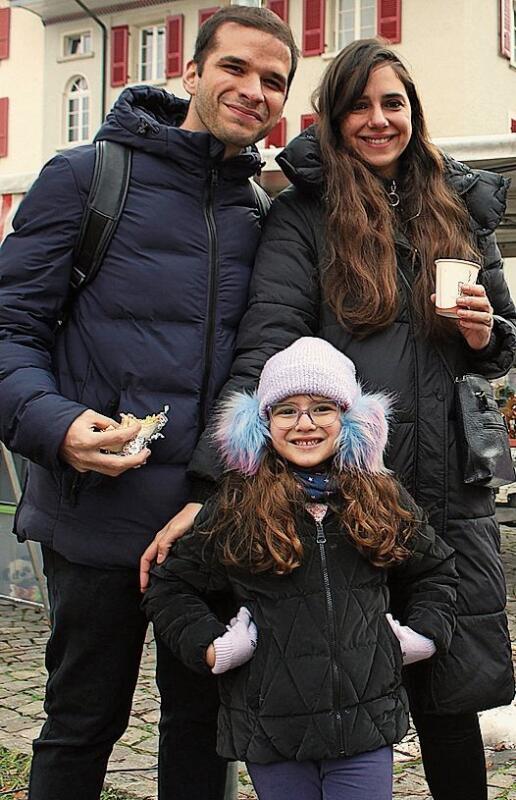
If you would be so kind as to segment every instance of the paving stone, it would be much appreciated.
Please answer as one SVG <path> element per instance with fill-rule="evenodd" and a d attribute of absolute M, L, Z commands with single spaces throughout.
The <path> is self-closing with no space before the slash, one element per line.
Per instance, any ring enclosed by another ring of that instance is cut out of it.
<path fill-rule="evenodd" d="M 25 726 L 27 727 L 16 732 L 18 736 L 22 737 L 31 741 L 38 737 L 42 726 L 40 722 L 36 725 L 35 725 L 33 720 L 27 719 L 26 722 L 32 724 Z"/>
<path fill-rule="evenodd" d="M 509 774 L 501 773 L 496 773 L 488 778 L 488 785 L 497 788 L 512 788 L 514 783 L 514 776 Z"/>
<path fill-rule="evenodd" d="M 10 733 L 15 733 L 19 731 L 27 728 L 27 717 L 20 717 L 9 721 L 3 724 L 2 729 Z"/>

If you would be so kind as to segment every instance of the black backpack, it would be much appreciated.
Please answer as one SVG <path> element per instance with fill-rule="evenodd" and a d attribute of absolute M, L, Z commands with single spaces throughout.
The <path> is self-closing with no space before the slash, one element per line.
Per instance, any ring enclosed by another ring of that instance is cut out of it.
<path fill-rule="evenodd" d="M 130 181 L 132 161 L 132 149 L 119 143 L 103 140 L 95 143 L 96 150 L 93 176 L 86 205 L 81 222 L 80 230 L 74 256 L 74 265 L 70 285 L 70 293 L 72 298 L 96 277 L 123 212 Z M 254 192 L 262 226 L 272 201 L 264 190 L 251 178 L 250 182 Z"/>

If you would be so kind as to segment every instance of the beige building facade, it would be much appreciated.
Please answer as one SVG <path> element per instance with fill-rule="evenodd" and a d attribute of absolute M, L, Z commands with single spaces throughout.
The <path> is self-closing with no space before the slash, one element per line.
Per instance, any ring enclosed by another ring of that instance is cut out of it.
<path fill-rule="evenodd" d="M 310 97 L 328 63 L 338 50 L 352 39 L 380 34 L 390 39 L 411 70 L 419 88 L 432 137 L 453 155 L 474 164 L 509 171 L 516 166 L 516 0 L 306 0 L 239 0 L 245 5 L 267 5 L 288 20 L 303 54 L 281 125 L 263 146 L 280 147 L 309 123 L 312 112 Z M 74 0 L 0 0 L 11 8 L 12 24 L 11 57 L 0 62 L 0 99 L 4 92 L 10 97 L 9 148 L 6 156 L 0 158 L 0 176 L 35 173 L 43 162 L 57 152 L 90 141 L 106 113 L 124 87 L 144 82 L 184 96 L 180 72 L 192 53 L 200 22 L 221 6 L 230 5 L 231 0 L 81 0 L 90 15 Z M 507 254 L 516 255 L 516 196 L 511 201 L 507 223 L 500 236 Z M 275 148 L 266 147 L 264 179 L 269 188 L 276 189 L 283 182 L 274 162 Z M 29 34 L 13 32 L 23 23 Z"/>
<path fill-rule="evenodd" d="M 44 91 L 44 30 L 38 16 L 23 8 L 11 8 L 7 0 L 0 0 L 0 239 L 9 227 L 12 216 L 42 163 L 43 155 L 41 134 L 42 130 Z"/>

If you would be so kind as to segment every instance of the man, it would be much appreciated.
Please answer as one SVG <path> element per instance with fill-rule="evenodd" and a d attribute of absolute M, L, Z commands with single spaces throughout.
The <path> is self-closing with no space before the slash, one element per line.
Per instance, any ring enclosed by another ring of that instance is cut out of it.
<path fill-rule="evenodd" d="M 131 179 L 124 212 L 98 276 L 76 297 L 64 326 L 57 325 L 67 298 L 74 248 L 93 171 L 94 149 L 91 145 L 60 154 L 47 165 L 20 208 L 0 258 L 0 438 L 12 449 L 31 459 L 28 481 L 16 520 L 17 537 L 41 541 L 52 612 L 52 633 L 47 650 L 48 681 L 45 706 L 48 718 L 34 746 L 29 798 L 42 800 L 96 800 L 100 794 L 111 749 L 127 725 L 146 630 L 137 578 L 138 559 L 156 532 L 183 506 L 191 491 L 184 471 L 211 405 L 226 378 L 232 360 L 236 328 L 246 305 L 248 281 L 261 224 L 249 178 L 260 169 L 259 153 L 249 146 L 267 134 L 279 120 L 296 65 L 297 52 L 289 27 L 266 9 L 228 7 L 213 15 L 200 30 L 193 59 L 186 65 L 183 80 L 190 104 L 153 87 L 132 87 L 123 92 L 97 136 L 133 147 Z M 191 674 L 157 641 L 157 680 L 162 699 L 159 763 L 159 797 L 168 800 L 215 800 L 224 796 L 225 764 L 215 754 L 216 685 Z M 130 412 L 140 418 L 170 405 L 165 437 L 135 456 L 110 455 L 139 431 L 138 424 L 120 428 L 119 413 Z"/>

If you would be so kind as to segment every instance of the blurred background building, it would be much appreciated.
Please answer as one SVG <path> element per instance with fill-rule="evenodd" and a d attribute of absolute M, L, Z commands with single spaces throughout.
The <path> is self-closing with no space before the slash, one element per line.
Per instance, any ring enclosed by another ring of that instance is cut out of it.
<path fill-rule="evenodd" d="M 15 206 L 44 161 L 58 151 L 90 141 L 121 89 L 132 84 L 147 83 L 184 96 L 181 75 L 184 63 L 190 58 L 199 25 L 220 7 L 234 0 L 166 0 L 0 0 L 0 193 L 3 197 L 0 214 L 5 234 Z M 265 151 L 264 185 L 275 193 L 285 182 L 274 161 L 274 148 L 280 148 L 313 120 L 310 98 L 322 72 L 337 51 L 354 39 L 378 34 L 389 40 L 405 59 L 416 79 L 433 139 L 454 156 L 470 164 L 516 174 L 516 0 L 303 0 L 238 0 L 243 5 L 265 5 L 290 23 L 303 55 L 282 121 L 262 145 Z M 500 237 L 506 258 L 516 258 L 516 185 Z M 507 274 L 516 295 L 516 261 L 507 261 Z"/>

